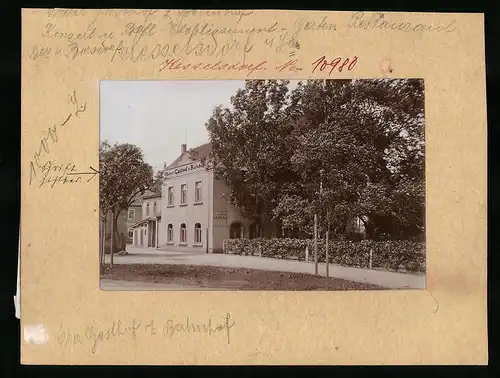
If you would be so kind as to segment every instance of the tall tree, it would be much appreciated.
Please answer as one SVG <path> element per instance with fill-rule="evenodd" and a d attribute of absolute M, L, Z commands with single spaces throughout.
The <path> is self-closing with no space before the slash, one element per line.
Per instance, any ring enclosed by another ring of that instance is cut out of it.
<path fill-rule="evenodd" d="M 422 230 L 423 226 L 424 132 L 423 84 L 422 80 L 367 80 L 321 81 L 314 80 L 298 86 L 291 96 L 290 122 L 295 125 L 291 142 L 295 151 L 291 159 L 293 169 L 301 176 L 302 182 L 296 195 L 316 204 L 316 211 L 322 215 L 339 232 L 344 232 L 351 218 L 358 217 L 365 223 L 369 238 L 382 232 L 397 236 L 411 228 Z M 280 206 L 279 216 L 287 209 Z M 322 183 L 323 187 L 321 195 L 317 191 Z"/>
<path fill-rule="evenodd" d="M 322 228 L 331 227 L 338 233 L 346 233 L 353 219 L 358 218 L 365 223 L 368 237 L 377 237 L 384 233 L 396 237 L 423 232 L 425 189 L 424 180 L 424 96 L 422 80 L 310 80 L 289 91 L 287 81 L 250 80 L 231 99 L 232 109 L 217 107 L 206 125 L 213 145 L 212 158 L 216 175 L 229 185 L 231 200 L 247 215 L 265 221 L 274 220 L 298 234 L 312 235 L 312 220 L 315 213 L 320 215 Z"/>
<path fill-rule="evenodd" d="M 144 156 L 142 150 L 137 146 L 130 144 L 118 144 L 110 145 L 106 140 L 100 144 L 100 167 L 99 171 L 100 187 L 100 209 L 101 215 L 105 220 L 109 212 L 111 215 L 111 265 L 113 262 L 113 256 L 115 244 L 115 234 L 117 219 L 121 211 L 129 207 L 139 194 L 143 193 L 154 186 L 153 170 L 151 166 L 144 161 Z"/>
<path fill-rule="evenodd" d="M 286 121 L 286 110 L 288 99 L 288 81 L 265 80 L 246 81 L 244 88 L 239 90 L 231 99 L 232 108 L 217 107 L 206 125 L 212 144 L 211 162 L 214 166 L 215 175 L 226 182 L 230 190 L 229 195 L 231 202 L 247 216 L 261 222 L 263 230 L 270 231 L 272 227 L 266 226 L 272 219 L 272 212 L 281 191 L 281 187 L 294 178 L 295 174 L 290 168 L 289 163 L 292 152 L 286 142 L 285 136 L 291 132 L 292 128 Z"/>

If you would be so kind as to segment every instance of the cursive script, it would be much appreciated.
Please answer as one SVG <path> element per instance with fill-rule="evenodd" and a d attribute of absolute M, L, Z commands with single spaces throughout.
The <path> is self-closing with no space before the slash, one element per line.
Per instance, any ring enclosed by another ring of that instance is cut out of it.
<path fill-rule="evenodd" d="M 82 10 L 57 10 L 49 10 L 49 17 L 40 33 L 46 43 L 41 42 L 31 45 L 27 51 L 27 56 L 33 60 L 46 60 L 53 58 L 73 60 L 103 56 L 111 63 L 117 61 L 145 62 L 177 57 L 211 57 L 217 59 L 230 55 L 245 62 L 249 53 L 257 46 L 268 47 L 280 53 L 289 53 L 288 49 L 300 49 L 298 38 L 301 32 L 332 31 L 337 28 L 326 17 L 309 19 L 302 17 L 295 21 L 290 31 L 280 22 L 273 20 L 261 26 L 256 26 L 250 19 L 255 16 L 254 11 L 242 10 L 213 11 L 197 10 L 162 11 L 148 11 L 102 10 L 93 12 Z M 121 29 L 111 29 L 102 17 L 111 16 L 119 18 L 123 21 Z M 76 24 L 66 23 L 64 18 L 86 16 L 90 22 Z M 127 16 L 134 17 L 127 20 Z"/>
<path fill-rule="evenodd" d="M 363 29 L 365 30 L 374 29 L 409 32 L 451 32 L 455 31 L 454 26 L 457 20 L 453 20 L 446 25 L 438 25 L 424 24 L 420 23 L 416 24 L 408 21 L 398 22 L 386 19 L 386 15 L 382 13 L 374 13 L 366 14 L 363 12 L 356 12 L 351 17 L 348 28 Z"/>
<path fill-rule="evenodd" d="M 199 70 L 206 71 L 223 71 L 228 72 L 232 71 L 241 72 L 247 72 L 247 77 L 256 72 L 268 69 L 264 65 L 266 65 L 267 61 L 262 61 L 256 64 L 250 63 L 244 63 L 240 61 L 235 63 L 230 63 L 223 61 L 218 61 L 214 63 L 206 63 L 202 62 L 190 63 L 183 63 L 181 59 L 168 59 L 160 64 L 159 72 L 160 72 L 166 69 L 171 70 L 180 70 L 184 71 L 189 70 L 195 71 Z"/>
<path fill-rule="evenodd" d="M 204 333 L 208 335 L 216 334 L 222 332 L 226 334 L 227 339 L 227 343 L 230 344 L 230 329 L 234 326 L 235 322 L 231 322 L 231 315 L 227 314 L 224 322 L 216 325 L 212 324 L 212 319 L 208 319 L 208 322 L 200 324 L 200 323 L 192 323 L 189 317 L 186 318 L 185 322 L 176 322 L 172 319 L 168 319 L 165 323 L 163 329 L 163 335 L 170 338 L 176 334 L 183 333 Z"/>
<path fill-rule="evenodd" d="M 38 145 L 38 150 L 33 154 L 33 158 L 29 162 L 29 184 L 30 186 L 37 176 L 37 172 L 39 173 L 45 163 L 42 162 L 42 158 L 49 155 L 51 151 L 51 145 L 59 143 L 58 131 L 63 127 L 66 127 L 69 123 L 71 119 L 78 118 L 80 117 L 81 113 L 85 112 L 86 108 L 86 102 L 80 103 L 78 99 L 75 90 L 69 96 L 69 102 L 73 105 L 73 110 L 65 116 L 64 120 L 58 124 L 54 124 L 46 130 Z"/>
<path fill-rule="evenodd" d="M 59 347 L 65 349 L 74 348 L 80 345 L 88 345 L 92 354 L 95 354 L 103 343 L 121 340 L 137 340 L 141 335 L 145 337 L 166 338 L 170 339 L 183 334 L 197 334 L 211 336 L 223 334 L 228 344 L 231 344 L 231 330 L 236 323 L 232 319 L 231 314 L 227 313 L 221 322 L 217 322 L 210 318 L 204 322 L 193 322 L 191 318 L 187 317 L 182 321 L 177 321 L 170 317 L 157 325 L 153 319 L 146 322 L 142 322 L 135 319 L 131 319 L 125 322 L 118 320 L 113 321 L 108 327 L 100 328 L 94 323 L 86 327 L 81 332 L 74 332 L 71 328 L 61 327 L 57 340 Z"/>
<path fill-rule="evenodd" d="M 39 187 L 46 185 L 52 188 L 57 184 L 71 184 L 84 182 L 82 176 L 88 176 L 86 183 L 90 182 L 100 172 L 89 166 L 90 172 L 80 172 L 76 171 L 76 165 L 72 163 L 60 164 L 56 164 L 55 160 L 49 160 L 40 167 L 42 175 L 40 180 Z"/>
<path fill-rule="evenodd" d="M 138 330 L 140 329 L 141 323 L 133 319 L 130 324 L 124 325 L 120 320 L 114 321 L 110 327 L 103 330 L 99 330 L 94 325 L 88 326 L 83 333 L 74 333 L 69 328 L 59 333 L 57 341 L 60 347 L 65 348 L 70 347 L 87 342 L 91 342 L 91 352 L 95 354 L 99 345 L 106 341 L 117 340 L 121 338 L 128 337 L 136 339 Z"/>

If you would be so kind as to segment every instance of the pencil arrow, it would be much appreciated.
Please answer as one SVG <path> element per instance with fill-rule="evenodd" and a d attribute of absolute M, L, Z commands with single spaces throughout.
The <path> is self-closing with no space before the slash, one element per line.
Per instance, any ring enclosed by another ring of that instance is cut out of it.
<path fill-rule="evenodd" d="M 95 176 L 99 174 L 99 171 L 90 166 L 89 167 L 92 172 L 71 172 L 67 174 L 70 175 L 93 175 L 86 181 L 89 182 L 95 177 Z"/>

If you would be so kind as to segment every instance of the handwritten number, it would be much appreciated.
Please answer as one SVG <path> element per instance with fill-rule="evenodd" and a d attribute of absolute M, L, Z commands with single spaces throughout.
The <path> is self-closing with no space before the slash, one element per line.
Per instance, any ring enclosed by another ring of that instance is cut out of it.
<path fill-rule="evenodd" d="M 343 59 L 342 57 L 337 57 L 329 62 L 325 55 L 315 60 L 312 64 L 313 68 L 312 70 L 313 74 L 318 68 L 320 72 L 325 70 L 328 66 L 330 69 L 328 74 L 329 76 L 333 73 L 334 69 L 341 73 L 345 67 L 350 71 L 356 66 L 358 58 L 355 55 L 352 61 L 348 58 Z"/>
<path fill-rule="evenodd" d="M 348 69 L 349 71 L 353 69 L 356 66 L 357 62 L 357 58 L 358 60 L 357 56 L 355 56 L 352 62 L 349 64 Z"/>

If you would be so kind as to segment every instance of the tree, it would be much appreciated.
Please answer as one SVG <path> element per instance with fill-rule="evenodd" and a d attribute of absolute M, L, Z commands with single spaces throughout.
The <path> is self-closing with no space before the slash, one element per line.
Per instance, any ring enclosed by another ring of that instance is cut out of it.
<path fill-rule="evenodd" d="M 331 227 L 337 233 L 347 233 L 349 225 L 355 218 L 364 222 L 368 238 L 378 238 L 384 233 L 396 238 L 423 232 L 425 195 L 424 174 L 424 101 L 422 80 L 379 80 L 310 80 L 289 91 L 287 81 L 259 80 L 248 81 L 231 99 L 232 109 L 217 107 L 207 125 L 213 149 L 212 158 L 216 175 L 229 185 L 231 201 L 246 215 L 265 221 L 273 221 L 298 234 L 311 236 L 314 213 L 320 216 L 322 230 Z"/>
<path fill-rule="evenodd" d="M 337 232 L 344 232 L 351 218 L 356 217 L 364 221 L 369 238 L 381 233 L 399 237 L 411 228 L 423 231 L 424 187 L 424 119 L 423 82 L 419 80 L 352 80 L 320 81 L 314 80 L 298 86 L 291 96 L 290 122 L 295 125 L 290 142 L 294 147 L 294 153 L 291 159 L 292 167 L 303 178 L 298 197 L 316 202 L 318 211 Z M 318 189 L 322 180 L 324 189 L 320 197 Z M 320 171 L 325 172 L 321 178 Z"/>
<path fill-rule="evenodd" d="M 128 208 L 138 195 L 153 187 L 154 183 L 152 167 L 144 161 L 144 156 L 142 150 L 137 146 L 130 144 L 118 144 L 110 145 L 106 140 L 100 144 L 100 162 L 99 166 L 100 192 L 100 214 L 104 222 L 109 212 L 111 215 L 111 266 L 113 262 L 114 243 L 117 218 L 122 210 Z"/>
<path fill-rule="evenodd" d="M 212 153 L 210 158 L 216 177 L 225 181 L 229 188 L 229 199 L 246 216 L 261 222 L 263 230 L 270 231 L 270 227 L 266 226 L 273 217 L 272 211 L 281 192 L 281 187 L 294 178 L 294 173 L 289 166 L 291 151 L 283 138 L 293 129 L 286 121 L 287 116 L 285 111 L 288 99 L 288 81 L 266 80 L 251 80 L 231 98 L 232 109 L 217 106 L 206 125 L 212 144 Z"/>
<path fill-rule="evenodd" d="M 155 174 L 154 172 L 152 183 L 149 189 L 152 192 L 161 195 L 163 182 L 164 182 L 164 179 L 163 174 L 164 176 L 163 170 L 158 170 Z"/>

